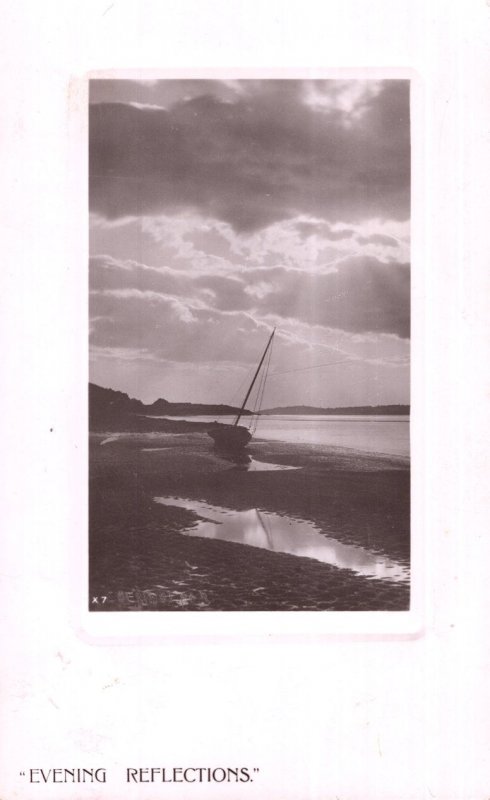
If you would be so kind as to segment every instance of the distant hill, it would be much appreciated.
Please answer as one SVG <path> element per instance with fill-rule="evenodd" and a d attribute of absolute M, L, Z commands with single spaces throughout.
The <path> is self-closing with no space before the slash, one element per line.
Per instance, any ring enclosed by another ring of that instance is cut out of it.
<path fill-rule="evenodd" d="M 410 415 L 410 405 L 378 405 L 376 406 L 334 407 L 326 408 L 307 406 L 297 406 L 277 407 L 265 410 L 260 413 L 263 415 L 273 414 L 282 415 Z"/>
<path fill-rule="evenodd" d="M 172 430 L 176 432 L 191 430 L 206 430 L 208 426 L 203 423 L 163 419 L 157 417 L 204 416 L 236 415 L 240 409 L 226 405 L 213 405 L 190 403 L 173 403 L 161 398 L 150 404 L 145 404 L 141 401 L 130 397 L 125 393 L 89 383 L 89 425 L 91 431 L 112 430 L 139 431 Z M 410 405 L 386 405 L 384 406 L 365 406 L 326 408 L 307 406 L 295 406 L 277 407 L 261 411 L 263 415 L 275 414 L 290 415 L 409 415 Z M 251 415 L 250 411 L 245 411 L 243 415 Z"/>
<path fill-rule="evenodd" d="M 189 416 L 208 415 L 213 416 L 238 414 L 239 409 L 231 406 L 223 405 L 212 405 L 188 403 L 173 403 L 161 398 L 148 405 L 139 400 L 131 398 L 125 393 L 89 383 L 89 418 L 90 430 L 145 430 L 168 429 L 164 420 L 152 420 L 147 417 L 170 416 Z M 179 423 L 179 427 L 188 427 L 191 423 Z M 200 423 L 192 423 L 194 427 Z M 247 411 L 243 414 L 251 414 Z"/>
<path fill-rule="evenodd" d="M 161 400 L 157 400 L 156 402 L 150 405 L 143 406 L 145 414 L 154 416 L 163 414 L 167 416 L 202 416 L 200 415 L 211 416 L 228 415 L 233 416 L 238 414 L 239 408 L 222 404 L 218 405 L 213 405 L 194 403 L 173 403 Z M 244 411 L 242 415 L 251 415 L 250 411 Z"/>

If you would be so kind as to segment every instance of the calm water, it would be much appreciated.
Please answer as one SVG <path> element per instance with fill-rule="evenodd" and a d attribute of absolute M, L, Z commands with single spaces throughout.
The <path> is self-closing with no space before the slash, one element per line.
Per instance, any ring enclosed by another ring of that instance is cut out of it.
<path fill-rule="evenodd" d="M 316 416 L 312 415 L 298 416 L 267 415 L 259 419 L 255 437 L 292 443 L 310 443 L 344 447 L 362 451 L 402 456 L 408 456 L 410 451 L 409 432 L 409 416 Z M 168 419 L 184 419 L 190 421 L 211 422 L 216 418 L 209 416 L 171 418 Z M 233 422 L 233 417 L 220 417 L 220 422 Z M 248 426 L 249 418 L 245 417 L 242 423 Z"/>
<path fill-rule="evenodd" d="M 323 535 L 313 522 L 267 512 L 254 508 L 244 511 L 237 511 L 179 497 L 154 497 L 155 502 L 170 506 L 184 508 L 192 511 L 201 518 L 195 526 L 186 529 L 184 533 L 189 536 L 217 539 L 302 557 L 311 558 L 341 568 L 349 569 L 359 575 L 399 582 L 408 582 L 410 574 L 408 568 L 388 558 L 358 546 L 344 544 L 334 538 Z"/>

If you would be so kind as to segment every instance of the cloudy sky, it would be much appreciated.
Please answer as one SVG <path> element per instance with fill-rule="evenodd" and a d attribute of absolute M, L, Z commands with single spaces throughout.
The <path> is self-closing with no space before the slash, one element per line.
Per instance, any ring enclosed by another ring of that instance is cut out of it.
<path fill-rule="evenodd" d="M 176 401 L 236 403 L 274 325 L 277 329 L 265 405 L 311 404 L 324 406 L 409 402 L 410 264 L 410 138 L 408 81 L 309 80 L 175 81 L 92 80 L 90 91 L 90 248 L 91 380 L 151 403 L 157 396 Z"/>

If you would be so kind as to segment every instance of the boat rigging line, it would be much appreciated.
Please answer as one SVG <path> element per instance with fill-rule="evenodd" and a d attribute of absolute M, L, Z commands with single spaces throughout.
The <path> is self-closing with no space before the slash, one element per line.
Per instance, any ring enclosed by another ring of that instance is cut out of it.
<path fill-rule="evenodd" d="M 352 363 L 356 360 L 352 358 L 348 358 L 334 362 L 330 362 L 322 364 L 311 365 L 307 367 L 305 367 L 284 371 L 271 373 L 269 377 L 272 378 L 281 375 L 288 374 L 300 371 L 305 371 L 305 370 L 336 365 L 345 363 L 350 362 Z"/>
<path fill-rule="evenodd" d="M 267 358 L 261 377 L 252 415 L 251 422 L 249 428 L 253 436 L 254 435 L 259 421 L 259 416 L 262 406 L 266 383 L 270 365 L 273 346 L 272 338 L 271 337 Z"/>
<path fill-rule="evenodd" d="M 244 399 L 240 409 L 237 415 L 233 424 L 235 427 L 238 426 L 241 417 L 245 409 L 247 402 L 265 359 L 268 351 L 270 348 L 276 329 L 274 328 L 267 343 L 266 347 L 256 370 L 252 381 Z"/>

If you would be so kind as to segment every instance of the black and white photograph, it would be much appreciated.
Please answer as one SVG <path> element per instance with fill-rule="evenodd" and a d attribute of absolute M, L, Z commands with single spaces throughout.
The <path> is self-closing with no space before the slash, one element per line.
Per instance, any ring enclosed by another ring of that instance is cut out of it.
<path fill-rule="evenodd" d="M 251 611 L 255 610 L 404 611 L 410 606 L 410 80 L 387 79 L 223 79 L 206 80 L 90 80 L 90 568 L 89 609 L 95 611 Z"/>

